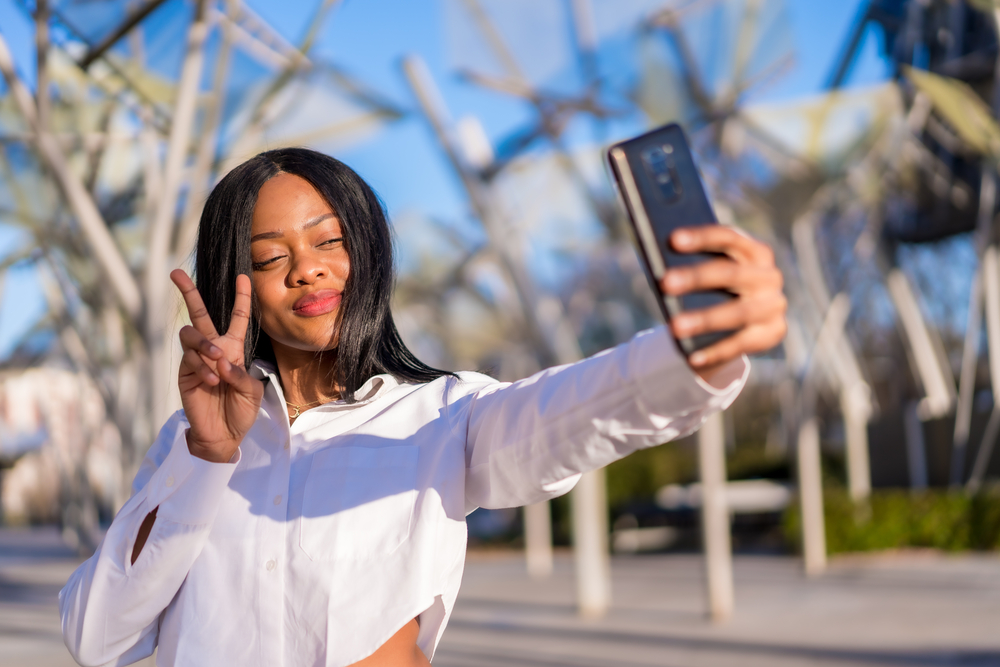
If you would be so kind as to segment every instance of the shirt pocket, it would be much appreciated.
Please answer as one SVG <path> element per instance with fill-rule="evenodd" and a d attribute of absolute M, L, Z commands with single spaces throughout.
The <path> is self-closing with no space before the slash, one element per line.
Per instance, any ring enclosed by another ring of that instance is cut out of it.
<path fill-rule="evenodd" d="M 378 559 L 392 554 L 409 536 L 417 497 L 416 481 L 418 450 L 417 446 L 394 446 L 378 448 L 356 447 L 335 447 L 322 450 L 315 455 L 305 483 L 301 521 L 300 546 L 310 559 L 316 561 Z"/>

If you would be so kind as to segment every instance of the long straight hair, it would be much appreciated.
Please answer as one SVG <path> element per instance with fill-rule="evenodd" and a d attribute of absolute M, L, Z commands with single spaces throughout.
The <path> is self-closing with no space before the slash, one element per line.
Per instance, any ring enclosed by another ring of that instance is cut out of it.
<path fill-rule="evenodd" d="M 305 148 L 285 148 L 263 152 L 228 173 L 209 195 L 201 217 L 196 252 L 196 283 L 217 331 L 227 331 L 235 298 L 236 277 L 240 274 L 253 275 L 250 243 L 253 214 L 261 186 L 275 176 L 283 172 L 303 178 L 325 199 L 339 219 L 350 266 L 336 323 L 338 328 L 337 357 L 333 378 L 346 401 L 355 402 L 355 392 L 373 375 L 387 373 L 404 382 L 424 383 L 452 373 L 424 365 L 404 344 L 396 328 L 390 310 L 394 278 L 392 239 L 383 205 L 369 185 L 349 167 L 332 157 Z M 256 359 L 275 361 L 270 339 L 260 328 L 258 307 L 255 299 L 245 342 L 246 366 Z"/>

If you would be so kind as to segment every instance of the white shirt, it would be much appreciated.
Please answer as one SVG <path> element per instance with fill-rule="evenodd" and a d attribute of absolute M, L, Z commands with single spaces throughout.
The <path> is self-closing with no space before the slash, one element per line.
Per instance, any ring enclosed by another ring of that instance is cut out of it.
<path fill-rule="evenodd" d="M 726 407 L 740 391 L 750 367 L 745 359 L 732 364 L 716 390 L 694 375 L 663 327 L 578 363 L 549 369 L 514 383 L 503 383 L 473 372 L 420 384 L 401 384 L 388 375 L 373 376 L 359 391 L 357 404 L 329 403 L 303 413 L 290 427 L 276 370 L 255 361 L 253 372 L 267 383 L 258 418 L 229 464 L 211 463 L 191 456 L 185 442 L 186 419 L 180 411 L 165 424 L 133 483 L 133 496 L 117 515 L 98 551 L 72 575 L 59 597 L 64 639 L 75 659 L 85 665 L 126 665 L 147 656 L 158 646 L 158 666 L 345 666 L 369 656 L 410 620 L 420 616 L 419 647 L 431 658 L 453 608 L 462 576 L 467 538 L 465 516 L 476 507 L 499 508 L 530 504 L 567 493 L 582 473 L 696 429 L 710 412 Z M 154 527 L 134 565 L 129 561 L 140 524 L 158 506 Z"/>

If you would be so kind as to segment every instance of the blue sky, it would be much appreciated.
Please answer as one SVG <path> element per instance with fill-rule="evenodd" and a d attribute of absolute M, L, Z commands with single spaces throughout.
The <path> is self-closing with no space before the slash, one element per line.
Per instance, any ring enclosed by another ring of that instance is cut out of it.
<path fill-rule="evenodd" d="M 525 118 L 523 106 L 497 95 L 483 92 L 461 82 L 452 73 L 442 13 L 443 0 L 344 0 L 334 11 L 317 44 L 317 56 L 331 60 L 402 106 L 414 106 L 398 66 L 403 54 L 418 53 L 426 60 L 455 116 L 472 113 L 480 117 L 492 140 L 501 137 Z M 337 155 L 373 184 L 393 213 L 414 209 L 429 216 L 455 220 L 465 215 L 465 204 L 458 185 L 423 123 L 415 117 L 394 124 L 369 141 Z M 858 11 L 860 0 L 821 3 L 814 0 L 786 0 L 792 26 L 796 60 L 794 69 L 754 99 L 758 101 L 780 101 L 821 91 Z M 14 344 L 46 311 L 34 271 L 24 267 L 7 272 L 0 305 L 0 358 L 9 354 Z M 14 0 L 0 0 L 0 27 L 23 71 L 29 72 L 33 58 L 31 26 Z M 293 42 L 301 35 L 308 12 L 297 8 L 313 4 L 270 0 L 248 0 L 248 4 Z M 888 69 L 878 54 L 878 35 L 869 31 L 849 83 L 852 87 L 884 80 Z M 17 243 L 17 235 L 0 226 L 0 254 Z"/>

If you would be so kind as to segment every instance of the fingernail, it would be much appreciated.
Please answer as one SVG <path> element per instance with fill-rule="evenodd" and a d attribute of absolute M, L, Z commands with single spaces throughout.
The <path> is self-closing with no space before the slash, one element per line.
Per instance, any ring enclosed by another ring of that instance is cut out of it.
<path fill-rule="evenodd" d="M 706 355 L 700 352 L 695 352 L 689 357 L 689 361 L 692 365 L 696 366 L 700 366 L 704 364 L 706 360 Z"/>
<path fill-rule="evenodd" d="M 683 317 L 679 317 L 674 320 L 674 329 L 680 334 L 682 334 L 692 327 L 692 322 L 689 318 Z"/>
<path fill-rule="evenodd" d="M 210 345 L 209 354 L 214 355 L 221 354 L 221 349 L 213 345 Z"/>
<path fill-rule="evenodd" d="M 672 238 L 674 243 L 678 245 L 687 245 L 692 241 L 691 237 L 688 233 L 684 232 L 675 232 Z"/>

